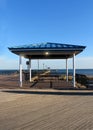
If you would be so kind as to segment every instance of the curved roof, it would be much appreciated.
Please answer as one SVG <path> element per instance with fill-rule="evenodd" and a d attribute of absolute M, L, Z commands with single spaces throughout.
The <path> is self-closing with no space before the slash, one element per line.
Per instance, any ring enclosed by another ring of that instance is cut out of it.
<path fill-rule="evenodd" d="M 81 52 L 85 49 L 85 46 L 74 45 L 68 44 L 56 43 L 52 43 L 48 42 L 46 43 L 32 44 L 19 46 L 11 47 L 9 47 L 9 50 L 14 53 L 18 55 L 22 55 L 27 58 L 36 59 L 63 59 L 72 57 L 75 52 L 75 56 L 76 55 Z"/>

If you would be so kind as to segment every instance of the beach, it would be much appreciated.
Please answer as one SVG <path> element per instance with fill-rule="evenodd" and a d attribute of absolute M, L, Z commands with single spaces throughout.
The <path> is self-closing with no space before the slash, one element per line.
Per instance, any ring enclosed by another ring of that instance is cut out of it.
<path fill-rule="evenodd" d="M 49 130 L 93 130 L 93 90 L 66 90 L 48 89 L 50 88 L 43 89 L 39 89 L 31 88 L 30 89 L 29 84 L 25 83 L 25 85 L 23 88 L 19 88 L 18 83 L 18 75 L 2 75 L 4 76 L 0 76 L 0 129 L 3 130 Z"/>

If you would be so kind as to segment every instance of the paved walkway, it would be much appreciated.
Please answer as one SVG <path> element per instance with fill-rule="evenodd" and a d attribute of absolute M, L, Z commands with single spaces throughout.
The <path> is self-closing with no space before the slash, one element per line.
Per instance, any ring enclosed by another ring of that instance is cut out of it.
<path fill-rule="evenodd" d="M 46 90 L 38 89 L 1 89 L 0 92 L 0 130 L 93 130 L 93 91 L 75 90 L 62 90 L 44 89 Z"/>

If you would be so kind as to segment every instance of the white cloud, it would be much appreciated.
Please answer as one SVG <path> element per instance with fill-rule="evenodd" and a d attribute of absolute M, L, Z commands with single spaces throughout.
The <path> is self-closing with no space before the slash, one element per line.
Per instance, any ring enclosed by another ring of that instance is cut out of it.
<path fill-rule="evenodd" d="M 0 69 L 13 69 L 18 68 L 18 63 L 16 59 L 10 59 L 6 56 L 0 56 Z"/>
<path fill-rule="evenodd" d="M 87 69 L 85 68 L 89 69 L 93 68 L 93 57 L 79 57 L 77 58 L 76 59 L 76 68 L 84 68 Z"/>
<path fill-rule="evenodd" d="M 19 69 L 19 57 L 17 58 L 10 58 L 7 56 L 5 56 L 1 55 L 0 58 L 0 69 Z M 39 68 L 42 69 L 43 69 L 43 65 L 44 63 L 44 68 L 50 67 L 52 69 L 65 69 L 66 67 L 66 61 L 63 59 L 59 60 L 39 60 Z M 76 68 L 78 69 L 82 68 L 81 69 L 87 68 L 85 69 L 92 68 L 93 68 L 93 57 L 76 57 L 75 62 L 76 60 Z M 38 69 L 38 60 L 32 60 L 32 69 Z M 68 60 L 68 67 L 69 69 L 73 68 L 73 60 L 72 58 Z M 26 63 L 27 59 L 24 59 L 23 57 L 22 61 L 23 69 L 26 69 L 27 68 Z"/>

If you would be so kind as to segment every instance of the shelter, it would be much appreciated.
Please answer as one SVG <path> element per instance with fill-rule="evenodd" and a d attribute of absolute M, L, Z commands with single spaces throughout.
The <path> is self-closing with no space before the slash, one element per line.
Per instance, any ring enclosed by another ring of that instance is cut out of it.
<path fill-rule="evenodd" d="M 46 42 L 48 43 L 32 44 L 20 46 L 12 47 L 7 48 L 11 51 L 11 52 L 16 54 L 19 55 L 19 60 L 20 76 L 20 87 L 22 87 L 22 56 L 28 59 L 29 59 L 29 67 L 30 79 L 29 79 L 31 82 L 31 59 L 66 59 L 66 72 L 67 82 L 68 80 L 68 64 L 67 62 L 68 58 L 73 58 L 73 87 L 75 87 L 75 55 L 79 54 L 81 52 L 85 49 L 85 46 L 75 45 L 66 44 L 58 43 L 54 43 Z"/>

